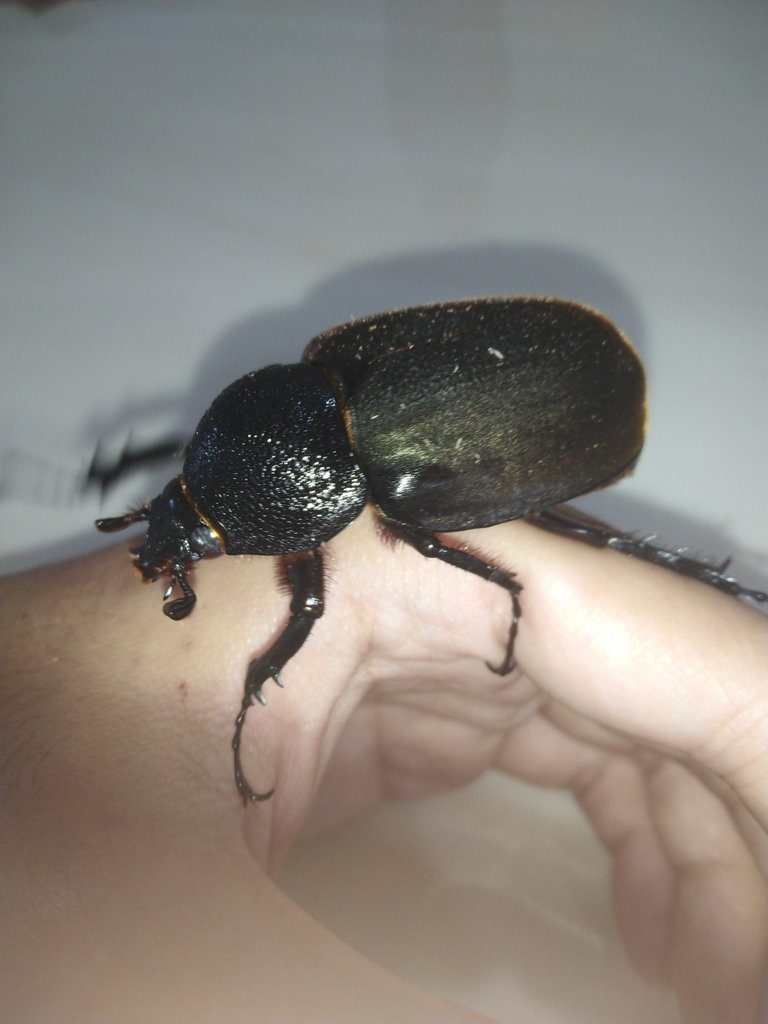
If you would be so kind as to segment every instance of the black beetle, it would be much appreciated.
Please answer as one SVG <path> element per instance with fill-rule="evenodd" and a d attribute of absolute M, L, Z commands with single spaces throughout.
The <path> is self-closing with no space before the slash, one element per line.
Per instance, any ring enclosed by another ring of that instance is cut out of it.
<path fill-rule="evenodd" d="M 323 545 L 358 517 L 367 503 L 372 503 L 385 529 L 423 553 L 480 576 L 508 590 L 512 601 L 512 620 L 506 652 L 496 673 L 511 671 L 522 587 L 509 573 L 443 541 L 436 534 L 525 518 L 541 527 L 664 565 L 733 594 L 768 601 L 764 593 L 747 590 L 723 573 L 727 564 L 715 568 L 624 534 L 559 504 L 617 480 L 632 469 L 642 449 L 646 419 L 644 370 L 631 344 L 605 316 L 578 303 L 554 299 L 518 297 L 477 299 L 408 308 L 351 321 L 319 335 L 308 344 L 301 364 L 270 366 L 242 377 L 219 394 L 203 417 L 187 449 L 183 471 L 147 506 L 95 524 L 107 533 L 146 519 L 146 540 L 131 554 L 144 581 L 170 577 L 166 600 L 177 584 L 183 595 L 163 607 L 172 620 L 188 616 L 196 601 L 187 573 L 198 559 L 223 554 L 280 555 L 292 596 L 289 622 L 268 650 L 249 664 L 233 741 L 236 783 L 244 801 L 266 800 L 273 792 L 255 793 L 244 777 L 240 762 L 241 733 L 247 711 L 269 677 L 282 686 L 280 670 L 300 648 L 323 611 Z M 112 470 L 91 468 L 90 479 L 110 479 L 143 456 L 133 453 Z"/>

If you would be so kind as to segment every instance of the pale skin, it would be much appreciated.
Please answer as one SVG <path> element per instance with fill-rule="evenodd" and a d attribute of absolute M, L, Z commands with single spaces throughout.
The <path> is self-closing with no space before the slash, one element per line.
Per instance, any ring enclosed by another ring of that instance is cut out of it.
<path fill-rule="evenodd" d="M 643 976 L 674 989 L 686 1022 L 750 1022 L 764 1019 L 768 757 L 766 619 L 743 603 L 664 570 L 515 523 L 452 536 L 515 573 L 524 586 L 515 672 L 501 679 L 485 666 L 500 662 L 511 615 L 509 595 L 483 580 L 380 540 L 370 510 L 328 545 L 326 611 L 305 646 L 284 671 L 285 690 L 266 684 L 267 707 L 253 707 L 243 736 L 244 766 L 255 790 L 276 789 L 271 800 L 244 808 L 233 783 L 230 741 L 248 660 L 265 649 L 287 616 L 288 599 L 275 585 L 274 558 L 222 557 L 195 570 L 198 605 L 190 618 L 174 623 L 160 613 L 161 586 L 140 586 L 122 544 L 100 554 L 7 580 L 3 591 L 3 1019 L 9 1021 L 473 1021 L 487 1018 L 397 979 L 333 937 L 282 894 L 273 881 L 296 838 L 360 813 L 385 798 L 415 798 L 465 784 L 492 766 L 538 784 L 571 788 L 613 859 L 614 909 L 630 958 Z"/>

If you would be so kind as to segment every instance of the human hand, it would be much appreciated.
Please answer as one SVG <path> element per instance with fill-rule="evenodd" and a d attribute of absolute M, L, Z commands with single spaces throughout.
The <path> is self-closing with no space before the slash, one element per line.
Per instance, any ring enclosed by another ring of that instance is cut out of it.
<path fill-rule="evenodd" d="M 614 906 L 629 955 L 642 975 L 676 990 L 686 1020 L 761 1020 L 766 947 L 765 726 L 765 619 L 745 606 L 690 581 L 622 557 L 542 535 L 523 523 L 465 535 L 473 548 L 517 571 L 525 586 L 515 674 L 500 680 L 485 669 L 481 656 L 498 662 L 509 620 L 509 598 L 481 581 L 435 582 L 430 619 L 419 618 L 425 595 L 406 582 L 399 612 L 380 605 L 362 618 L 376 621 L 383 646 L 372 649 L 365 668 L 375 679 L 342 734 L 309 820 L 318 827 L 385 796 L 413 797 L 461 783 L 491 765 L 536 783 L 571 788 L 614 858 Z M 470 629 L 487 644 L 472 662 L 462 645 Z M 414 554 L 403 547 L 400 577 L 406 580 Z M 456 571 L 429 564 L 433 577 Z M 376 576 L 379 603 L 388 577 Z M 488 617 L 485 626 L 473 616 L 480 607 Z M 497 629 L 496 647 L 488 636 L 491 624 Z"/>
<path fill-rule="evenodd" d="M 734 600 L 663 570 L 514 523 L 454 537 L 517 573 L 524 586 L 516 672 L 501 678 L 486 668 L 500 661 L 510 624 L 509 596 L 497 587 L 400 546 L 382 544 L 368 512 L 329 545 L 326 613 L 283 674 L 287 688 L 265 687 L 268 706 L 252 708 L 243 737 L 244 767 L 258 790 L 276 786 L 273 799 L 244 810 L 234 785 L 228 743 L 248 661 L 269 644 L 285 620 L 287 600 L 275 586 L 273 559 L 236 557 L 200 564 L 196 613 L 178 624 L 161 615 L 156 590 L 138 587 L 121 549 L 10 582 L 5 603 L 5 878 L 23 876 L 4 931 L 23 974 L 17 1005 L 46 996 L 45 1006 L 61 1006 L 61 988 L 45 992 L 43 964 L 90 959 L 92 946 L 117 950 L 100 1007 L 139 969 L 132 920 L 159 987 L 132 1011 L 137 1021 L 161 1002 L 180 1020 L 202 991 L 221 1019 L 253 1019 L 256 1004 L 265 1018 L 306 1016 L 306 991 L 322 1020 L 342 1013 L 336 996 L 320 998 L 318 986 L 331 969 L 350 1019 L 360 1019 L 361 1006 L 386 1019 L 467 1019 L 368 964 L 315 928 L 253 869 L 253 857 L 274 875 L 299 833 L 331 825 L 388 797 L 412 798 L 461 785 L 492 765 L 538 783 L 571 787 L 614 857 L 616 911 L 630 954 L 643 974 L 675 986 L 686 1020 L 758 1020 L 765 969 L 765 778 L 765 618 Z M 50 909 L 62 876 L 69 878 L 78 914 Z M 279 982 L 286 957 L 303 965 L 289 987 Z M 94 986 L 86 969 L 72 969 L 75 995 Z"/>

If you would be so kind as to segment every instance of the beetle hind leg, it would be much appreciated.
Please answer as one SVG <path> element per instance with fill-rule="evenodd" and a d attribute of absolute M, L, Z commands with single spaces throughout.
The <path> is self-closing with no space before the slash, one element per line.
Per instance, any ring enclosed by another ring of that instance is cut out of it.
<path fill-rule="evenodd" d="M 514 648 L 520 618 L 522 613 L 519 596 L 524 587 L 514 579 L 513 575 L 467 551 L 446 545 L 434 534 L 401 524 L 382 519 L 382 524 L 386 530 L 409 544 L 426 557 L 438 559 L 456 567 L 472 573 L 503 588 L 510 594 L 512 605 L 512 618 L 504 657 L 498 668 L 487 663 L 490 670 L 499 675 L 506 675 L 515 667 Z"/>
<path fill-rule="evenodd" d="M 646 540 L 640 540 L 567 505 L 563 505 L 532 514 L 527 521 L 547 531 L 557 533 L 596 547 L 607 547 L 633 557 L 644 560 L 698 580 L 735 597 L 745 597 L 760 603 L 768 602 L 768 593 L 743 587 L 735 578 L 724 575 L 731 558 L 718 565 L 712 565 L 689 557 L 678 552 L 660 548 Z"/>
<path fill-rule="evenodd" d="M 322 552 L 317 548 L 309 552 L 281 557 L 281 571 L 292 594 L 289 620 L 280 635 L 264 654 L 250 662 L 246 674 L 244 694 L 240 711 L 236 719 L 233 741 L 235 781 L 244 803 L 267 800 L 275 790 L 259 794 L 252 789 L 243 772 L 240 754 L 241 736 L 247 713 L 255 698 L 261 704 L 267 703 L 261 689 L 268 679 L 273 679 L 278 686 L 284 686 L 279 672 L 300 649 L 308 637 L 315 622 L 323 614 L 324 606 L 323 599 L 324 581 Z"/>

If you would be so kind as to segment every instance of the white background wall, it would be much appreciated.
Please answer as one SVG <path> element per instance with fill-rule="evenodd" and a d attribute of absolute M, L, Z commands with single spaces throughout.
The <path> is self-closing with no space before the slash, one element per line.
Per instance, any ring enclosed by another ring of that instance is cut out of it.
<path fill-rule="evenodd" d="M 648 366 L 651 398 L 651 430 L 638 472 L 594 505 L 621 522 L 718 555 L 737 552 L 741 576 L 759 582 L 766 577 L 766 212 L 766 4 L 741 0 L 522 0 L 328 2 L 225 0 L 75 0 L 37 16 L 11 5 L 0 8 L 2 123 L 2 316 L 0 549 L 7 572 L 99 545 L 90 521 L 100 512 L 96 499 L 63 507 L 73 476 L 100 437 L 118 447 L 132 426 L 138 438 L 191 430 L 211 399 L 228 381 L 267 362 L 295 360 L 312 334 L 348 317 L 415 302 L 491 293 L 551 293 L 599 306 L 633 337 Z M 659 1020 L 660 1006 L 596 953 L 593 992 L 615 984 L 616 1000 L 583 1005 L 522 980 L 527 1003 L 510 980 L 467 984 L 457 995 L 519 1019 Z M 126 483 L 104 508 L 115 512 L 157 490 L 163 476 Z M 597 888 L 606 900 L 605 864 L 594 851 Z M 597 946 L 616 941 L 606 923 Z M 548 912 L 587 927 L 558 906 Z M 569 956 L 558 947 L 559 977 Z"/>

